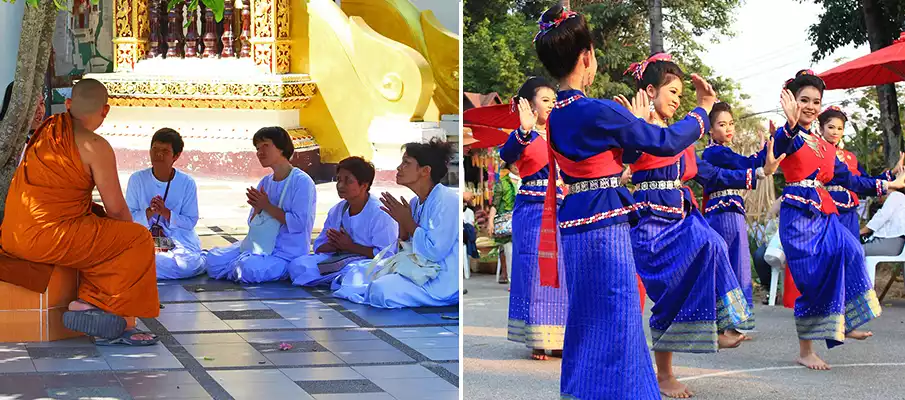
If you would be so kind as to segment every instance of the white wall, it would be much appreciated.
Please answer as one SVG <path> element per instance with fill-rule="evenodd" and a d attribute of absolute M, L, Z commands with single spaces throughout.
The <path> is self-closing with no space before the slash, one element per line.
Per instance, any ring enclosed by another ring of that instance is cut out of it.
<path fill-rule="evenodd" d="M 7 85 L 13 81 L 15 72 L 21 26 L 25 8 L 25 0 L 17 0 L 13 5 L 5 2 L 0 2 L 0 99 L 2 97 Z"/>
<path fill-rule="evenodd" d="M 410 0 L 415 6 L 422 10 L 430 9 L 445 28 L 460 36 L 459 28 L 460 24 L 460 0 Z"/>

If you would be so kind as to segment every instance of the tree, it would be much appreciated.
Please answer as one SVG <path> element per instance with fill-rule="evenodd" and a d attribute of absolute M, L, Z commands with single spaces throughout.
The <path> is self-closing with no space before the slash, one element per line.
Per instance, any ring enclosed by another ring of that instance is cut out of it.
<path fill-rule="evenodd" d="M 664 52 L 663 41 L 663 26 L 662 5 L 660 0 L 649 0 L 650 20 L 650 46 L 651 48 L 650 53 L 655 54 Z"/>
<path fill-rule="evenodd" d="M 869 43 L 871 51 L 876 51 L 891 44 L 898 35 L 899 29 L 905 22 L 905 0 L 815 0 L 825 8 L 819 21 L 810 27 L 811 41 L 817 48 L 812 56 L 813 61 L 819 61 L 837 49 L 850 44 L 859 45 Z M 880 122 L 879 126 L 883 131 L 883 147 L 887 166 L 891 166 L 897 161 L 902 139 L 902 127 L 895 86 L 890 84 L 877 87 L 877 101 L 879 106 Z"/>
<path fill-rule="evenodd" d="M 7 114 L 0 123 L 0 200 L 0 222 L 2 222 L 3 211 L 6 197 L 12 177 L 17 167 L 19 153 L 24 146 L 27 130 L 35 113 L 39 96 L 44 83 L 44 74 L 49 63 L 56 16 L 58 11 L 56 5 L 48 0 L 26 8 L 23 20 L 18 52 L 13 90 L 15 96 L 12 100 Z"/>

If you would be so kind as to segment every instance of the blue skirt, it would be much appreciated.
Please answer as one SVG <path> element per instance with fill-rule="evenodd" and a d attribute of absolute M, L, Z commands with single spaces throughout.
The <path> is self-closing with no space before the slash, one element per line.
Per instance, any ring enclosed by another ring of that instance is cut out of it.
<path fill-rule="evenodd" d="M 530 349 L 562 350 L 566 322 L 568 299 L 566 284 L 561 284 L 560 288 L 545 287 L 540 285 L 538 262 L 538 243 L 540 235 L 541 215 L 544 204 L 539 202 L 527 202 L 516 200 L 512 221 L 513 262 L 510 279 L 511 283 L 509 309 L 508 340 L 523 343 Z M 560 258 L 559 268 L 559 276 L 564 277 L 565 271 Z"/>
<path fill-rule="evenodd" d="M 840 209 L 838 218 L 840 222 L 845 228 L 853 234 L 856 239 L 859 239 L 860 244 L 860 221 L 859 216 L 856 209 L 844 210 Z"/>
<path fill-rule="evenodd" d="M 724 240 L 727 245 L 730 264 L 749 307 L 750 318 L 746 322 L 739 324 L 736 328 L 749 330 L 755 327 L 752 277 L 751 272 L 751 259 L 745 215 L 737 212 L 724 211 L 706 214 L 705 218 L 709 224 Z"/>
<path fill-rule="evenodd" d="M 565 334 L 561 378 L 561 397 L 567 399 L 661 399 L 644 333 L 628 223 L 622 223 L 584 232 L 562 235 L 562 250 L 568 293 L 568 315 Z"/>
<path fill-rule="evenodd" d="M 673 352 L 709 353 L 718 351 L 718 333 L 726 329 L 740 327 L 750 318 L 750 307 L 744 297 L 730 263 L 725 242 L 707 223 L 696 209 L 692 209 L 684 219 L 678 220 L 645 214 L 631 232 L 632 242 L 637 269 L 649 296 L 654 303 L 650 325 L 654 351 Z"/>
<path fill-rule="evenodd" d="M 780 212 L 780 237 L 791 274 L 795 284 L 801 295 L 795 302 L 795 318 L 799 338 L 803 340 L 825 340 L 829 348 L 842 344 L 846 334 L 881 314 L 881 308 L 866 271 L 863 249 L 859 242 L 840 221 L 836 214 L 827 215 L 797 208 L 783 203 Z"/>

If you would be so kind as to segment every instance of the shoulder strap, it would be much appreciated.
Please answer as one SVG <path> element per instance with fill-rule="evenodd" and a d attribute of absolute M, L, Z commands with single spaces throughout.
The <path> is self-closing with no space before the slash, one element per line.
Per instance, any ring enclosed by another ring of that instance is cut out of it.
<path fill-rule="evenodd" d="M 344 201 L 344 205 L 340 215 L 340 223 L 339 230 L 340 232 L 344 232 L 343 218 L 345 214 L 349 211 L 350 207 L 349 201 L 345 200 Z M 351 219 L 351 214 L 350 217 Z"/>
<path fill-rule="evenodd" d="M 174 169 L 170 178 L 167 182 L 166 188 L 165 189 L 165 193 L 163 197 L 164 202 L 166 201 L 171 183 L 175 178 L 176 172 L 176 170 Z M 161 215 L 158 214 L 157 218 L 152 226 L 159 226 Z M 153 175 L 153 170 L 152 172 L 152 177 Z"/>
<path fill-rule="evenodd" d="M 278 207 L 282 209 L 282 206 L 284 198 L 286 194 L 287 190 L 291 183 L 291 179 L 296 169 L 293 167 L 286 179 L 288 179 L 287 180 L 282 190 L 278 204 Z"/>

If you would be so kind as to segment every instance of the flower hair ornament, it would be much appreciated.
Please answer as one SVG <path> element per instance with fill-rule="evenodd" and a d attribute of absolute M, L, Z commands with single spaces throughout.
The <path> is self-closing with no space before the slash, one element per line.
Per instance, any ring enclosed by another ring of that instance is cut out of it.
<path fill-rule="evenodd" d="M 543 15 L 538 21 L 539 28 L 539 32 L 535 36 L 532 42 L 536 42 L 536 40 L 560 25 L 563 21 L 577 16 L 577 13 L 569 10 L 564 7 L 562 12 L 560 16 L 551 22 L 543 22 Z"/>
<path fill-rule="evenodd" d="M 783 85 L 783 89 L 787 88 L 789 84 L 793 82 L 796 77 L 808 75 L 816 77 L 822 83 L 823 83 L 825 87 L 825 83 L 822 78 L 819 77 L 814 71 L 810 69 L 806 69 L 806 70 L 799 71 L 794 78 L 789 79 L 785 81 Z"/>
<path fill-rule="evenodd" d="M 835 105 L 830 105 L 832 106 L 828 106 L 825 110 L 821 112 L 821 115 L 829 111 L 835 111 L 841 113 L 843 116 L 843 118 L 846 122 L 848 119 L 848 117 L 846 113 L 839 107 Z"/>
<path fill-rule="evenodd" d="M 644 73 L 648 65 L 654 62 L 661 61 L 672 61 L 672 56 L 668 54 L 664 53 L 658 53 L 651 56 L 647 59 L 643 61 L 639 62 L 632 63 L 629 67 L 623 74 L 624 75 L 631 73 L 636 80 L 641 81 Z"/>

